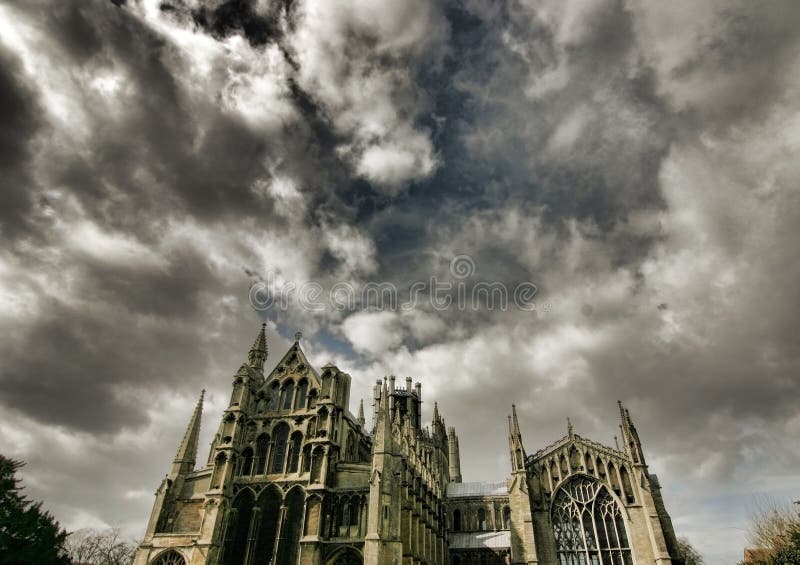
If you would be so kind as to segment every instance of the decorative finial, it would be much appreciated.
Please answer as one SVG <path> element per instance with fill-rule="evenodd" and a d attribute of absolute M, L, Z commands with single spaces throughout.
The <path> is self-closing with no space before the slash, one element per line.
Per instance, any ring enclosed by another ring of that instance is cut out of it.
<path fill-rule="evenodd" d="M 618 436 L 615 435 L 614 437 L 615 445 L 618 452 L 620 450 L 618 440 Z"/>
<path fill-rule="evenodd" d="M 570 418 L 568 417 L 567 416 L 567 420 L 568 428 L 567 426 L 568 434 L 570 438 L 574 436 L 574 431 L 572 423 Z"/>
<path fill-rule="evenodd" d="M 302 337 L 302 332 L 298 331 L 294 334 L 294 338 L 295 342 L 299 342 Z"/>

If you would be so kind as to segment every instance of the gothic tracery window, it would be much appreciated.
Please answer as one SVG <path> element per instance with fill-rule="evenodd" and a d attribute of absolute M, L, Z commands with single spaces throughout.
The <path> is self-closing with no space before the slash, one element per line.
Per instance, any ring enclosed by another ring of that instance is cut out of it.
<path fill-rule="evenodd" d="M 565 484 L 555 496 L 552 512 L 552 519 L 559 565 L 632 565 L 632 559 L 621 509 L 615 500 L 601 483 L 588 477 L 578 476 Z"/>
<path fill-rule="evenodd" d="M 186 562 L 182 555 L 173 550 L 169 550 L 161 555 L 152 565 L 186 565 Z"/>

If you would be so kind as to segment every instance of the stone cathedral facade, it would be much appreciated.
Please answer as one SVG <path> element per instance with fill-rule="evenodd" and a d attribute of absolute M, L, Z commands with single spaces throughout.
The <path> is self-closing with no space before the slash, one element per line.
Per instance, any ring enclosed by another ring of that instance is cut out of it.
<path fill-rule="evenodd" d="M 567 436 L 531 455 L 526 455 L 515 409 L 509 417 L 510 477 L 490 484 L 462 482 L 458 435 L 445 422 L 434 403 L 432 422 L 425 426 L 421 420 L 422 388 L 409 377 L 401 384 L 392 377 L 375 382 L 371 429 L 367 428 L 362 401 L 355 416 L 349 411 L 351 377 L 330 363 L 316 371 L 300 348 L 300 335 L 269 375 L 263 374 L 268 349 L 263 325 L 245 362 L 233 376 L 231 400 L 223 414 L 205 465 L 196 465 L 203 397 L 198 402 L 172 465 L 158 489 L 144 537 L 133 565 L 466 565 L 513 564 L 562 565 L 667 565 L 680 563 L 674 531 L 662 499 L 657 478 L 648 471 L 638 434 L 629 414 L 620 404 L 622 446 L 608 447 L 578 436 L 569 424 Z"/>

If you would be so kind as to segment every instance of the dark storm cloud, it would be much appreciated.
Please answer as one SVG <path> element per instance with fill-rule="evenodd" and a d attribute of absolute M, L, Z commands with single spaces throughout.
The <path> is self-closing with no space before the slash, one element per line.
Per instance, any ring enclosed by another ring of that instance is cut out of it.
<path fill-rule="evenodd" d="M 22 232 L 28 226 L 30 214 L 34 206 L 31 188 L 34 183 L 30 170 L 31 151 L 29 147 L 36 133 L 42 124 L 37 116 L 39 111 L 35 91 L 28 86 L 23 74 L 19 60 L 0 42 L 0 119 L 4 125 L 0 131 L 0 237 L 10 239 Z"/>
<path fill-rule="evenodd" d="M 792 24 L 800 15 L 800 7 L 794 2 L 773 2 L 767 10 L 745 2 L 719 9 L 719 23 L 696 37 L 697 49 L 692 56 L 672 70 L 672 75 L 678 83 L 696 84 L 713 80 L 714 84 L 705 86 L 715 95 L 697 100 L 692 109 L 700 111 L 704 119 L 723 127 L 732 120 L 759 119 L 782 94 L 788 68 L 796 63 L 797 30 Z"/>
<path fill-rule="evenodd" d="M 144 424 L 146 405 L 131 403 L 121 391 L 134 383 L 141 390 L 191 390 L 200 386 L 197 377 L 209 363 L 202 336 L 195 335 L 221 287 L 215 284 L 215 277 L 199 253 L 180 250 L 165 255 L 166 265 L 128 264 L 108 264 L 93 258 L 83 258 L 76 292 L 83 299 L 73 304 L 56 289 L 41 305 L 40 315 L 18 325 L 2 344 L 3 376 L 0 386 L 4 402 L 23 413 L 40 421 L 98 433 L 113 433 L 124 427 Z M 34 356 L 27 349 L 27 344 L 38 344 Z M 175 358 L 177 351 L 193 353 Z M 152 362 L 156 350 L 159 363 Z"/>
<path fill-rule="evenodd" d="M 192 10 L 192 17 L 199 26 L 209 31 L 218 37 L 225 37 L 234 32 L 242 32 L 252 45 L 262 45 L 281 38 L 282 32 L 280 24 L 281 18 L 290 16 L 293 0 L 286 0 L 269 4 L 267 13 L 261 15 L 256 12 L 254 0 L 226 0 L 212 9 L 202 6 L 196 10 Z"/>
<path fill-rule="evenodd" d="M 403 237 L 380 237 L 379 251 L 402 255 L 420 247 L 420 235 L 451 224 L 451 217 L 475 210 L 497 208 L 499 202 L 541 208 L 543 219 L 566 238 L 565 225 L 571 219 L 593 221 L 613 243 L 609 246 L 619 264 L 635 263 L 647 252 L 658 233 L 631 235 L 614 232 L 633 212 L 663 208 L 658 179 L 659 167 L 669 148 L 672 116 L 656 93 L 652 70 L 635 59 L 637 47 L 630 16 L 620 3 L 610 3 L 610 7 L 598 14 L 582 42 L 560 49 L 550 27 L 516 5 L 487 14 L 450 5 L 448 16 L 453 23 L 450 50 L 440 71 L 423 73 L 420 78 L 435 100 L 430 121 L 445 124 L 435 139 L 445 165 L 430 178 L 410 188 L 408 197 L 377 213 L 375 221 L 381 235 L 396 229 Z M 534 77 L 559 69 L 565 73 L 565 85 L 536 97 L 529 94 Z M 552 144 L 572 115 L 581 121 L 577 135 L 563 150 L 553 150 Z M 494 263 L 498 253 L 488 241 L 487 260 Z M 415 213 L 423 207 L 435 211 L 433 215 Z"/>
<path fill-rule="evenodd" d="M 89 214 L 102 214 L 100 221 L 130 230 L 146 232 L 151 222 L 143 222 L 133 214 L 144 212 L 156 223 L 168 211 L 176 214 L 185 212 L 209 219 L 226 213 L 269 216 L 269 202 L 256 198 L 250 188 L 255 180 L 267 176 L 263 163 L 266 156 L 280 157 L 280 150 L 238 118 L 220 110 L 193 106 L 182 87 L 176 83 L 176 71 L 180 71 L 180 64 L 174 61 L 174 50 L 164 39 L 126 11 L 106 4 L 92 5 L 67 2 L 45 12 L 42 24 L 58 42 L 50 48 L 65 66 L 79 68 L 89 76 L 106 72 L 122 72 L 131 88 L 119 94 L 109 110 L 116 114 L 112 122 L 108 121 L 108 110 L 94 105 L 93 94 L 81 85 L 87 108 L 87 126 L 94 132 L 86 147 L 73 153 L 67 151 L 58 161 L 47 164 L 56 183 L 83 201 Z M 141 175 L 143 164 L 148 175 Z"/>

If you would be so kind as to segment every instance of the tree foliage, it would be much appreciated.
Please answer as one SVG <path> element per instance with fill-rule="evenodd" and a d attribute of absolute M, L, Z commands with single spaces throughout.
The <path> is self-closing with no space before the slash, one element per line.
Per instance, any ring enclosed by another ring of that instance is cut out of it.
<path fill-rule="evenodd" d="M 704 560 L 700 553 L 694 548 L 686 537 L 682 537 L 678 539 L 678 547 L 679 555 L 684 561 L 685 565 L 704 565 Z"/>
<path fill-rule="evenodd" d="M 98 530 L 90 529 L 82 529 L 71 533 L 67 541 L 67 551 L 74 565 L 128 565 L 132 563 L 136 548 L 135 543 L 121 538 L 119 530 L 115 529 Z"/>
<path fill-rule="evenodd" d="M 790 505 L 781 505 L 769 500 L 759 502 L 751 513 L 749 542 L 758 549 L 758 558 L 747 563 L 754 565 L 800 565 L 800 513 Z"/>
<path fill-rule="evenodd" d="M 0 455 L 0 565 L 71 565 L 65 551 L 66 533 L 49 513 L 42 510 L 41 504 L 30 501 L 21 493 L 22 487 L 16 473 L 23 463 Z"/>

